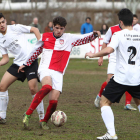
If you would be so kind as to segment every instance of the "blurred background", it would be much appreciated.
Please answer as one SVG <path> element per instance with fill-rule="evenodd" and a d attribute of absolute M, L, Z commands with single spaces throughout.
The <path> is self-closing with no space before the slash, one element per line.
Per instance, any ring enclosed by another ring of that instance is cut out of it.
<path fill-rule="evenodd" d="M 91 23 L 95 31 L 96 30 L 101 30 L 103 24 L 105 24 L 108 26 L 112 26 L 116 24 L 118 24 L 117 14 L 119 10 L 126 7 L 130 9 L 133 13 L 133 14 L 137 14 L 138 18 L 140 17 L 140 6 L 139 4 L 140 0 L 0 0 L 0 12 L 2 12 L 5 16 L 7 20 L 8 24 L 12 24 L 11 21 L 15 20 L 15 22 L 20 24 L 29 25 L 33 22 L 33 18 L 37 17 L 38 19 L 38 23 L 40 24 L 42 34 L 44 31 L 46 26 L 48 26 L 48 23 L 53 20 L 53 18 L 57 16 L 61 16 L 65 17 L 68 23 L 67 27 L 66 28 L 66 32 L 76 33 L 80 33 L 80 29 L 82 24 L 85 23 L 86 16 L 91 18 L 90 24 Z"/>

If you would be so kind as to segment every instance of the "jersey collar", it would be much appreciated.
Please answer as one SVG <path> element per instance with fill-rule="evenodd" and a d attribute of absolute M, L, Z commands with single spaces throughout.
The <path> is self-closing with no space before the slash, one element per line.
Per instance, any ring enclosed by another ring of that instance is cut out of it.
<path fill-rule="evenodd" d="M 119 23 L 119 27 L 122 31 L 122 29 Z"/>
<path fill-rule="evenodd" d="M 63 34 L 59 37 L 56 37 L 54 34 L 54 32 L 53 32 L 53 36 L 57 39 L 61 37 Z"/>

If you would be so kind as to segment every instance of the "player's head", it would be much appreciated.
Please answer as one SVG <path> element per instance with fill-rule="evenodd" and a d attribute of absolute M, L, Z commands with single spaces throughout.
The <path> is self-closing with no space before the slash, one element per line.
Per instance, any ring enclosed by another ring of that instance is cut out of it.
<path fill-rule="evenodd" d="M 123 28 L 122 26 L 132 26 L 133 20 L 133 15 L 131 11 L 129 9 L 125 8 L 123 9 L 118 13 L 118 17 L 120 21 L 120 26 Z"/>
<path fill-rule="evenodd" d="M 85 21 L 88 23 L 92 22 L 91 21 L 91 18 L 90 17 L 86 17 Z"/>
<path fill-rule="evenodd" d="M 58 37 L 62 36 L 63 32 L 64 33 L 66 25 L 67 25 L 67 23 L 66 19 L 60 16 L 59 16 L 53 19 L 53 31 L 55 36 Z"/>
<path fill-rule="evenodd" d="M 138 22 L 138 18 L 136 14 L 133 14 L 133 25 L 137 24 Z"/>
<path fill-rule="evenodd" d="M 12 19 L 14 20 L 11 20 L 11 25 L 16 24 L 16 20 Z"/>
<path fill-rule="evenodd" d="M 7 28 L 7 22 L 3 14 L 1 12 L 0 14 L 0 31 L 1 33 L 5 33 Z"/>

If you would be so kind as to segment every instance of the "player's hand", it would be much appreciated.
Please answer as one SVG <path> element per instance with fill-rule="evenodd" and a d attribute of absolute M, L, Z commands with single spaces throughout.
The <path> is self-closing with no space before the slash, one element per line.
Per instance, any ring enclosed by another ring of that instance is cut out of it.
<path fill-rule="evenodd" d="M 91 52 L 89 52 L 85 54 L 85 59 L 88 55 L 89 58 L 92 58 L 94 54 L 90 51 Z"/>
<path fill-rule="evenodd" d="M 93 31 L 94 36 L 99 38 L 100 36 L 101 38 L 101 34 L 100 31 Z"/>
<path fill-rule="evenodd" d="M 22 72 L 26 72 L 22 69 L 25 68 L 25 65 L 23 65 L 19 67 L 18 72 L 19 74 L 20 70 Z"/>
<path fill-rule="evenodd" d="M 103 57 L 100 57 L 98 60 L 98 65 L 101 66 L 102 66 L 103 62 Z"/>

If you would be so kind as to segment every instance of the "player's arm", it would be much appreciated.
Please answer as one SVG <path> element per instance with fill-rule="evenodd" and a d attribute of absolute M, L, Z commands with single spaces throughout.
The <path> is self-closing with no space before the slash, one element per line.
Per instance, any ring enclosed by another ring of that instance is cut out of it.
<path fill-rule="evenodd" d="M 96 38 L 101 36 L 100 31 L 93 31 L 93 32 L 86 34 L 82 35 L 78 35 L 72 34 L 70 36 L 71 40 L 70 38 L 71 43 L 70 41 L 72 47 L 81 45 L 86 44 L 96 39 Z"/>
<path fill-rule="evenodd" d="M 85 59 L 88 55 L 90 58 L 101 57 L 106 56 L 107 55 L 113 52 L 114 52 L 114 51 L 119 45 L 119 41 L 118 36 L 120 36 L 116 33 L 114 33 L 114 35 L 112 37 L 110 44 L 109 43 L 108 47 L 105 48 L 99 52 L 95 54 L 94 54 L 91 52 L 85 54 Z"/>
<path fill-rule="evenodd" d="M 38 41 L 39 39 L 40 41 L 41 35 L 39 31 L 38 28 L 33 27 L 20 24 L 15 24 L 15 26 L 13 26 L 14 30 L 22 33 L 34 33 Z"/>
<path fill-rule="evenodd" d="M 4 54 L 3 56 L 2 54 L 2 58 L 0 62 L 0 66 L 2 66 L 8 63 L 9 62 L 9 58 L 8 54 Z"/>
<path fill-rule="evenodd" d="M 107 55 L 115 51 L 114 50 L 112 47 L 108 47 L 95 54 L 91 52 L 85 54 L 85 59 L 88 55 L 90 58 L 101 57 L 106 56 Z"/>
<path fill-rule="evenodd" d="M 101 66 L 103 63 L 103 57 L 100 57 L 98 61 L 98 65 Z M 107 44 L 105 43 L 103 43 L 101 50 L 102 50 L 107 47 Z"/>
<path fill-rule="evenodd" d="M 102 50 L 107 47 L 107 45 L 109 42 L 112 36 L 112 33 L 111 28 L 109 28 L 104 37 L 103 44 L 101 50 Z M 98 61 L 98 65 L 101 66 L 103 63 L 103 57 L 100 57 Z"/>
<path fill-rule="evenodd" d="M 31 26 L 30 32 L 35 34 L 35 35 L 38 41 L 39 39 L 40 41 L 41 35 L 39 31 L 38 28 L 32 27 Z"/>

